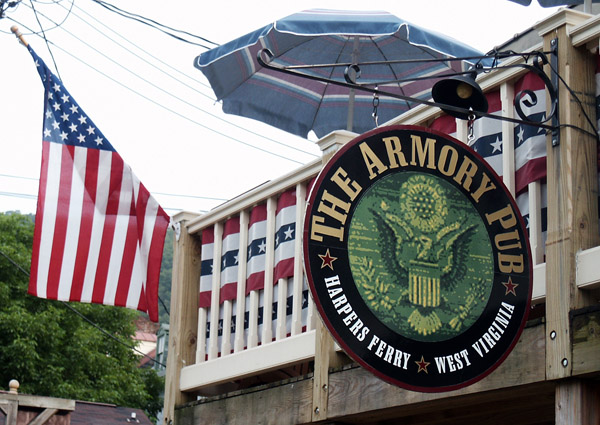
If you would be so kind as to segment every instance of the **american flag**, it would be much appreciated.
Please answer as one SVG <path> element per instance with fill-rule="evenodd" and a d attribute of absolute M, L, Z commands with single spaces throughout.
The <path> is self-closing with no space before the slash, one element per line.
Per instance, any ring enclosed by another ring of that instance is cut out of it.
<path fill-rule="evenodd" d="M 158 283 L 165 235 L 170 219 L 96 126 L 78 105 L 58 79 L 29 46 L 45 89 L 42 161 L 34 236 L 29 293 L 42 298 L 123 306 L 147 312 L 151 320 L 158 321 Z"/>

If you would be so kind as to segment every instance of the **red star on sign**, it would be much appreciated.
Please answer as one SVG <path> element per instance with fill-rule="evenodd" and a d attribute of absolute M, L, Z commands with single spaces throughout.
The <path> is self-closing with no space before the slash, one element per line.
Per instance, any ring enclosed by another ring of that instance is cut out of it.
<path fill-rule="evenodd" d="M 323 256 L 323 254 L 318 254 L 322 261 L 322 265 L 321 268 L 323 268 L 327 266 L 332 270 L 333 270 L 333 265 L 332 265 L 335 260 L 337 260 L 337 257 L 331 257 L 330 253 L 328 248 L 326 252 Z"/>
<path fill-rule="evenodd" d="M 511 293 L 516 296 L 516 292 L 515 289 L 520 285 L 518 284 L 514 284 L 511 277 L 509 277 L 508 282 L 502 282 L 502 283 L 506 288 L 505 296 L 506 294 L 507 296 L 510 292 Z"/>
<path fill-rule="evenodd" d="M 427 362 L 425 361 L 423 356 L 422 356 L 420 361 L 415 361 L 415 362 L 418 366 L 418 372 L 416 373 L 421 373 L 419 372 L 423 371 L 428 374 L 428 372 L 427 368 L 430 364 L 430 362 Z"/>

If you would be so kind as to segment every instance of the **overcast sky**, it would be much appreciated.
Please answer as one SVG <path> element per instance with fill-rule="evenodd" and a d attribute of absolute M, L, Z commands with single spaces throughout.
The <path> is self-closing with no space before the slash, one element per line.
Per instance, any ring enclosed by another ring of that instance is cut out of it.
<path fill-rule="evenodd" d="M 140 179 L 171 215 L 180 210 L 203 211 L 271 179 L 276 178 L 315 158 L 319 151 L 314 142 L 290 135 L 254 121 L 223 114 L 201 72 L 193 67 L 193 59 L 206 48 L 176 40 L 150 27 L 110 12 L 91 0 L 60 0 L 51 2 L 33 2 L 64 85 Z M 485 52 L 523 31 L 557 10 L 540 8 L 535 0 L 529 8 L 504 0 L 334 1 L 218 1 L 214 2 L 141 0 L 114 1 L 112 5 L 221 44 L 297 11 L 312 8 L 363 10 L 384 10 L 412 23 L 448 35 Z M 53 61 L 44 39 L 28 30 L 40 31 L 31 4 L 26 0 L 15 9 L 9 9 L 0 21 L 0 50 L 2 54 L 0 104 L 0 211 L 15 210 L 31 214 L 35 209 L 41 154 L 43 87 L 29 54 L 8 30 L 16 21 L 29 42 L 50 68 L 54 69 Z M 210 45 L 188 35 L 187 39 Z"/>

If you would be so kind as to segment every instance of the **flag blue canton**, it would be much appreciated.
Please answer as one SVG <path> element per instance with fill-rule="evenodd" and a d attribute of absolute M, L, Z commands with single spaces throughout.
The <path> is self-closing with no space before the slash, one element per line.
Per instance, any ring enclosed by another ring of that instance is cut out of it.
<path fill-rule="evenodd" d="M 39 74 L 45 86 L 45 95 L 43 139 L 46 141 L 69 145 L 114 151 L 112 146 L 92 121 L 79 106 L 59 80 L 45 65 L 33 51 L 31 51 Z"/>

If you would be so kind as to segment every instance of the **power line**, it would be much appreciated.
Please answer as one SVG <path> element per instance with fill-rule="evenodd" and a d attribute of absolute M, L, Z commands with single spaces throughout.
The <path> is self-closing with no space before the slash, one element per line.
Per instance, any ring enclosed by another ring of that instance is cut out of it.
<path fill-rule="evenodd" d="M 185 104 L 227 124 L 290 149 L 315 157 L 316 155 L 299 148 L 291 146 L 243 127 L 205 110 L 174 95 L 170 92 L 162 89 L 142 78 L 137 74 L 124 67 L 119 63 L 113 62 L 147 83 L 180 101 Z M 95 30 L 101 35 L 165 75 L 195 92 L 212 101 L 217 102 L 215 98 L 206 94 L 172 75 L 134 52 L 115 40 L 75 13 L 72 14 Z M 131 41 L 123 37 L 115 31 L 92 16 L 78 6 L 77 9 L 82 11 L 104 27 L 154 59 L 166 65 L 194 81 L 210 89 L 210 87 L 165 63 Z M 84 44 L 89 45 L 68 31 L 64 29 L 68 33 Z M 113 60 L 99 52 L 108 59 Z"/>
<path fill-rule="evenodd" d="M 175 197 L 187 198 L 208 200 L 219 201 L 223 202 L 228 200 L 225 198 L 210 197 L 197 195 L 178 194 L 159 192 L 150 192 L 154 195 L 159 195 Z M 35 181 L 39 181 L 39 178 L 30 177 L 22 176 L 7 174 L 1 174 L 0 172 L 0 177 L 19 179 Z M 8 193 L 10 192 L 0 192 L 0 194 Z M 36 196 L 34 195 L 26 195 L 29 196 Z M 20 193 L 14 193 L 16 195 Z"/>
<path fill-rule="evenodd" d="M 178 40 L 208 49 L 210 48 L 201 44 L 192 42 L 176 35 L 168 32 L 158 27 L 158 26 L 197 38 L 215 46 L 219 45 L 203 37 L 195 35 L 185 31 L 175 29 L 159 23 L 153 20 L 134 13 L 128 12 L 102 0 L 91 0 L 94 2 L 102 6 L 112 12 L 124 17 L 141 23 L 147 25 L 164 33 Z"/>
<path fill-rule="evenodd" d="M 99 70 L 77 56 L 72 54 L 52 41 L 48 40 L 48 42 L 73 58 L 107 78 L 146 100 L 188 121 L 219 135 L 237 142 L 244 145 L 263 152 L 298 164 L 302 164 L 302 162 L 295 160 L 233 137 L 225 134 L 188 117 L 167 107 L 164 105 L 136 91 L 127 85 Z M 125 67 L 120 63 L 112 59 L 94 47 L 85 42 L 67 30 L 63 28 L 62 29 L 74 38 L 115 64 L 143 81 L 161 91 L 167 95 L 176 99 L 187 105 L 205 112 L 205 111 L 200 109 L 195 105 L 184 100 L 163 89 L 147 80 Z M 274 141 L 290 149 L 298 150 L 297 148 Z M 23 25 L 11 17 L 8 18 L 19 25 Z M 52 22 L 54 22 L 42 13 L 39 14 Z M 309 155 L 313 154 L 300 150 L 301 152 Z M 230 124 L 227 120 L 220 119 Z"/>

